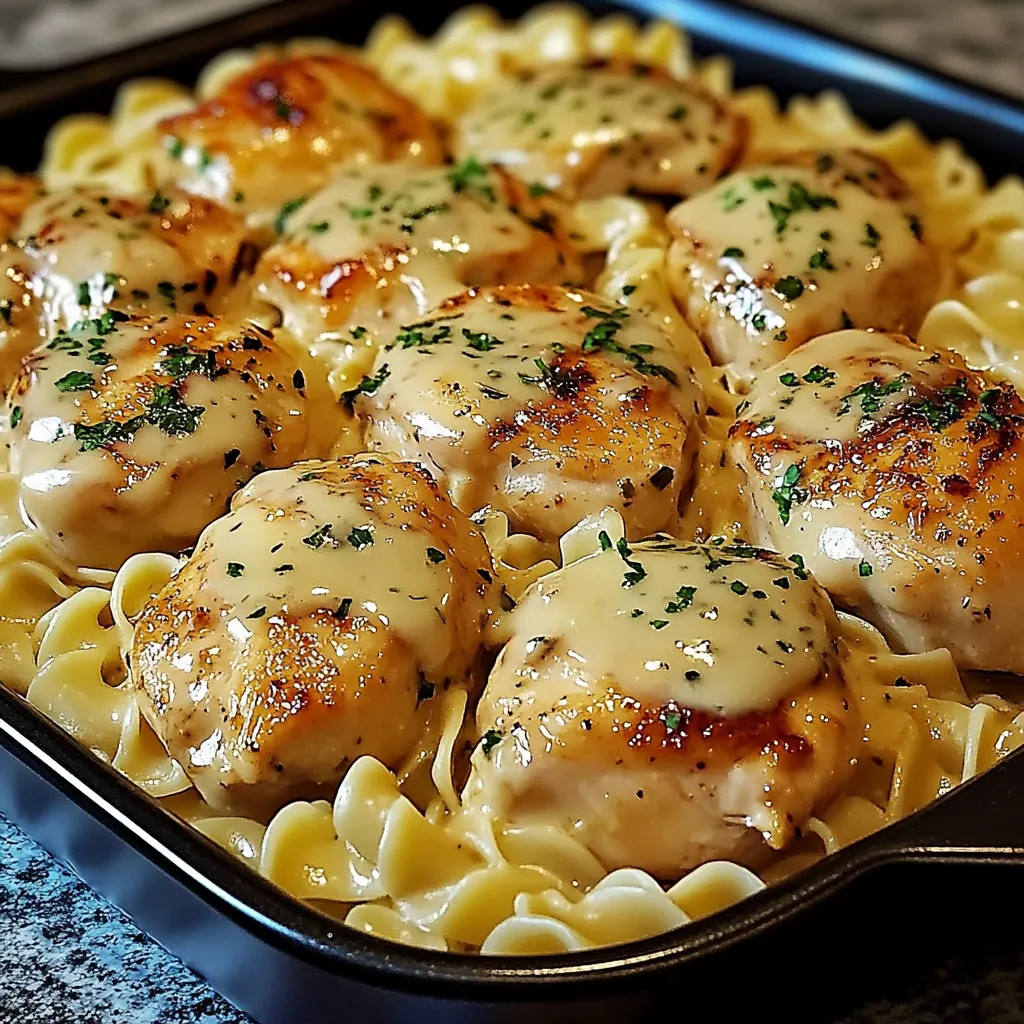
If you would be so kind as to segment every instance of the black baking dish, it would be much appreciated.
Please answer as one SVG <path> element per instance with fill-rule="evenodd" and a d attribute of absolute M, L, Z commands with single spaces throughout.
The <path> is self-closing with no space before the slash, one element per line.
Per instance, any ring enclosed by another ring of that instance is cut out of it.
<path fill-rule="evenodd" d="M 828 858 L 814 868 L 711 919 L 642 943 L 569 956 L 515 959 L 428 953 L 377 941 L 300 905 L 172 817 L 17 697 L 0 687 L 0 809 L 238 1005 L 266 1024 L 339 1021 L 496 1021 L 505 1019 L 616 1021 L 648 1016 L 665 999 L 680 1014 L 718 1004 L 729 1021 L 750 1012 L 807 1019 L 836 1008 L 883 970 L 904 972 L 971 927 L 1012 936 L 1014 892 L 1004 866 L 1024 867 L 1024 822 L 1013 813 L 1024 801 L 1024 760 L 1016 756 L 903 822 Z M 1024 110 L 1005 99 L 741 7 L 706 0 L 627 0 L 617 8 L 684 23 L 702 53 L 726 53 L 736 61 L 739 82 L 767 84 L 783 97 L 835 87 L 874 125 L 911 117 L 930 137 L 957 137 L 994 180 L 1012 169 L 1024 140 Z M 277 3 L 213 26 L 43 77 L 22 79 L 0 97 L 7 150 L 3 161 L 26 171 L 38 163 L 43 135 L 53 120 L 69 112 L 107 109 L 118 84 L 129 77 L 158 74 L 191 80 L 206 60 L 225 48 L 313 33 L 358 42 L 382 12 L 369 4 L 327 0 Z M 395 2 L 394 6 L 422 31 L 433 31 L 460 3 Z M 799 1006 L 765 995 L 781 978 L 801 986 Z M 503 14 L 518 16 L 527 4 L 497 3 Z M 998 892 L 997 904 L 967 897 L 967 892 Z M 877 942 L 854 941 L 873 927 Z"/>

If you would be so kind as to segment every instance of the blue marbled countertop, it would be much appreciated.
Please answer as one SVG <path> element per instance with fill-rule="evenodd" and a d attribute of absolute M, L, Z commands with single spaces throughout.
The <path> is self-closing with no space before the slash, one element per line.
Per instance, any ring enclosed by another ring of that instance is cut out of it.
<path fill-rule="evenodd" d="M 0 816 L 0 1024 L 248 1024 L 250 1019 L 232 1008 L 182 964 L 133 926 L 122 913 L 99 897 L 4 818 Z M 839 0 L 753 0 L 757 4 L 938 67 L 1009 93 L 1024 97 L 1024 75 L 1020 73 L 1024 27 L 1024 2 L 1017 0 Z M 1024 952 L 993 953 L 979 963 L 938 964 L 922 990 L 883 1004 L 869 1004 L 833 1024 L 1006 1022 L 1024 1022 Z M 165 10 L 187 0 L 161 0 L 159 6 Z M 3 43 L 4 13 L 0 6 L 0 49 Z"/>

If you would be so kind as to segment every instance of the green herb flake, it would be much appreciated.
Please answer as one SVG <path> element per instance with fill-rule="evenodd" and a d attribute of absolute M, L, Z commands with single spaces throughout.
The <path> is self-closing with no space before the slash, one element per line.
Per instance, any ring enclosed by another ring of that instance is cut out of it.
<path fill-rule="evenodd" d="M 428 561 L 433 565 L 437 565 L 446 560 L 446 555 L 439 549 L 432 547 L 428 547 L 426 553 Z"/>
<path fill-rule="evenodd" d="M 866 222 L 864 226 L 865 230 L 865 236 L 861 244 L 876 249 L 881 241 L 881 235 L 874 226 L 870 222 Z"/>
<path fill-rule="evenodd" d="M 329 543 L 336 546 L 332 533 L 333 525 L 329 523 L 319 527 L 310 535 L 302 539 L 302 542 L 312 549 L 317 550 Z"/>
<path fill-rule="evenodd" d="M 93 374 L 81 371 L 71 371 L 53 383 L 60 392 L 71 392 L 88 390 L 94 386 L 95 380 Z"/>
<path fill-rule="evenodd" d="M 773 287 L 773 291 L 785 300 L 789 302 L 793 302 L 803 294 L 804 288 L 803 282 L 799 278 L 792 276 L 787 276 L 778 280 Z"/>
<path fill-rule="evenodd" d="M 503 738 L 503 734 L 499 731 L 494 729 L 490 729 L 485 732 L 480 741 L 480 745 L 484 755 L 489 757 L 494 747 L 498 745 Z"/>
<path fill-rule="evenodd" d="M 826 387 L 833 387 L 835 384 L 836 373 L 822 365 L 816 364 L 802 378 L 805 382 L 813 384 L 821 384 Z"/>
<path fill-rule="evenodd" d="M 372 527 L 353 527 L 350 532 L 347 538 L 349 544 L 358 551 L 373 545 L 374 541 L 372 533 Z"/>
<path fill-rule="evenodd" d="M 157 189 L 149 200 L 148 207 L 149 212 L 155 214 L 163 213 L 170 206 L 170 199 L 158 189 Z"/>
<path fill-rule="evenodd" d="M 376 374 L 363 377 L 359 384 L 354 388 L 342 393 L 340 401 L 351 410 L 356 399 L 361 395 L 371 395 L 376 393 L 390 375 L 388 364 L 384 363 Z"/>
<path fill-rule="evenodd" d="M 748 592 L 748 586 L 741 581 L 737 580 L 731 583 L 730 588 L 732 592 L 742 596 Z"/>
<path fill-rule="evenodd" d="M 858 573 L 860 577 L 865 578 L 873 575 L 873 568 L 871 564 L 862 560 L 858 566 Z"/>
<path fill-rule="evenodd" d="M 290 216 L 308 202 L 308 196 L 300 196 L 292 199 L 284 203 L 280 209 L 274 221 L 274 228 L 277 234 L 282 234 L 285 230 L 287 221 Z"/>
<path fill-rule="evenodd" d="M 779 378 L 780 382 L 787 387 L 796 388 L 801 386 L 800 378 L 793 372 L 789 372 L 782 374 Z"/>
<path fill-rule="evenodd" d="M 745 254 L 744 250 L 738 247 L 730 246 L 723 250 L 722 254 L 722 258 L 740 259 L 744 258 Z"/>
<path fill-rule="evenodd" d="M 238 578 L 242 576 L 245 570 L 245 567 L 243 563 L 233 562 L 228 562 L 226 567 L 227 575 L 232 578 Z"/>
<path fill-rule="evenodd" d="M 800 465 L 794 464 L 786 469 L 779 485 L 772 492 L 772 497 L 777 507 L 780 519 L 783 525 L 787 525 L 790 520 L 793 504 L 799 504 L 807 500 L 808 492 L 798 486 L 802 471 Z"/>
<path fill-rule="evenodd" d="M 651 620 L 649 625 L 656 630 L 660 630 L 664 628 L 669 625 L 668 620 Z"/>
<path fill-rule="evenodd" d="M 21 406 L 13 406 L 10 416 L 10 427 L 13 429 L 19 425 L 23 417 L 23 411 Z"/>

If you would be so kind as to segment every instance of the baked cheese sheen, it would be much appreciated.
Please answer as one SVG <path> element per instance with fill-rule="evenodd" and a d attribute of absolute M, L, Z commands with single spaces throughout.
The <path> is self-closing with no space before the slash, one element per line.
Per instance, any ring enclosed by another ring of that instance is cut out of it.
<path fill-rule="evenodd" d="M 744 122 L 719 101 L 692 84 L 682 82 L 663 71 L 623 61 L 525 71 L 518 79 L 483 98 L 457 122 L 453 145 L 457 154 L 500 163 L 522 180 L 580 199 L 637 191 L 657 194 L 688 195 L 709 186 L 738 159 L 746 134 Z"/>
<path fill-rule="evenodd" d="M 538 649 L 551 655 L 551 640 L 570 663 L 567 677 L 584 676 L 590 681 L 605 680 L 642 701 L 661 701 L 726 717 L 773 709 L 786 695 L 814 681 L 822 673 L 831 654 L 836 623 L 827 598 L 799 565 L 778 555 L 745 547 L 687 547 L 665 540 L 609 548 L 539 580 L 514 612 L 516 637 L 526 638 L 520 652 L 513 648 L 504 653 L 506 663 L 521 653 L 525 680 L 534 674 Z M 528 683 L 518 697 L 530 699 Z"/>
<path fill-rule="evenodd" d="M 916 652 L 948 647 L 962 668 L 1024 672 L 1024 641 L 1014 612 L 1023 547 L 1019 524 L 1023 518 L 1021 469 L 1024 403 L 1012 385 L 969 368 L 957 353 L 920 348 L 903 337 L 874 332 L 846 331 L 820 336 L 759 377 L 730 432 L 730 454 L 746 475 L 745 491 L 762 542 L 802 554 L 817 579 L 842 604 L 876 623 L 896 647 Z"/>
<path fill-rule="evenodd" d="M 472 160 L 453 168 L 423 168 L 410 163 L 363 166 L 340 172 L 327 187 L 307 200 L 297 199 L 280 222 L 285 236 L 264 255 L 255 277 L 256 293 L 282 310 L 285 326 L 307 341 L 355 331 L 357 335 L 414 319 L 465 287 L 515 279 L 563 281 L 575 279 L 580 271 L 556 238 L 554 217 L 521 185 L 499 171 Z"/>
<path fill-rule="evenodd" d="M 623 513 L 630 535 L 643 537 L 673 524 L 688 481 L 704 410 L 703 395 L 691 368 L 683 362 L 665 332 L 651 319 L 589 293 L 539 285 L 485 289 L 461 295 L 431 313 L 428 319 L 408 325 L 381 351 L 354 407 L 364 421 L 367 446 L 425 463 L 444 479 L 456 506 L 471 513 L 487 507 L 507 513 L 514 529 L 554 542 L 588 513 L 610 506 Z"/>
<path fill-rule="evenodd" d="M 779 164 L 745 169 L 670 211 L 668 222 L 675 238 L 669 253 L 670 282 L 681 308 L 717 363 L 730 366 L 739 377 L 749 378 L 816 334 L 857 326 L 915 333 L 943 285 L 939 252 L 927 239 L 916 202 L 904 182 L 880 159 L 855 151 L 798 154 Z"/>
<path fill-rule="evenodd" d="M 202 316 L 133 317 L 111 310 L 56 337 L 27 358 L 7 400 L 11 470 L 18 479 L 21 505 L 29 521 L 42 532 L 59 554 L 76 565 L 116 569 L 132 554 L 153 550 L 175 552 L 193 544 L 201 529 L 223 512 L 231 495 L 259 469 L 284 465 L 317 453 L 309 383 L 299 363 L 262 330 Z"/>
<path fill-rule="evenodd" d="M 476 711 L 482 738 L 464 798 L 467 805 L 514 824 L 546 824 L 570 832 L 587 845 L 608 869 L 632 865 L 667 880 L 706 860 L 727 858 L 755 864 L 786 844 L 814 806 L 828 799 L 849 769 L 849 702 L 837 664 L 838 623 L 827 596 L 796 559 L 742 545 L 687 546 L 668 539 L 629 545 L 600 534 L 602 550 L 541 578 L 530 588 L 510 618 L 511 639 L 499 657 Z"/>
<path fill-rule="evenodd" d="M 455 511 L 420 468 L 369 455 L 336 462 L 308 462 L 258 476 L 234 497 L 230 513 L 208 526 L 189 561 L 144 611 L 136 629 L 133 662 L 145 712 L 160 736 L 208 801 L 218 807 L 276 809 L 289 797 L 310 796 L 338 782 L 352 759 L 367 753 L 396 768 L 418 739 L 434 698 L 450 685 L 466 683 L 494 597 L 487 548 L 467 519 Z"/>

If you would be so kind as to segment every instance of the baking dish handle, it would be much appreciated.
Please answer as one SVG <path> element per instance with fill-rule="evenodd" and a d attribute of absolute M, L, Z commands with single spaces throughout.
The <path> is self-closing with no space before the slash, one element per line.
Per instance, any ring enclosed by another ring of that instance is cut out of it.
<path fill-rule="evenodd" d="M 954 789 L 938 800 L 903 820 L 893 824 L 875 838 L 884 845 L 886 859 L 975 864 L 1024 863 L 1024 777 L 1024 748 L 1008 756 L 995 766 Z"/>

